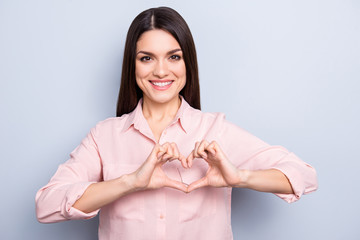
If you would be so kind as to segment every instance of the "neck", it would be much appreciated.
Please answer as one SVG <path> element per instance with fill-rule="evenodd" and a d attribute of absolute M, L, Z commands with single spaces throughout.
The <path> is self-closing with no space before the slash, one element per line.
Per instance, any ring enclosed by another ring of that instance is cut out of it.
<path fill-rule="evenodd" d="M 168 102 L 164 103 L 160 103 L 152 101 L 144 96 L 142 105 L 143 113 L 145 119 L 150 120 L 150 119 L 159 121 L 164 120 L 169 118 L 172 120 L 176 115 L 179 108 L 181 104 L 181 98 L 179 97 L 175 98 Z"/>

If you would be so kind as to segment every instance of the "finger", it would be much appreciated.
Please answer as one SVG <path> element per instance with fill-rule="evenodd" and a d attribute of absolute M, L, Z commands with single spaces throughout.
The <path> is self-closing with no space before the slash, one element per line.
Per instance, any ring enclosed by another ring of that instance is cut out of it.
<path fill-rule="evenodd" d="M 170 145 L 172 149 L 173 154 L 171 159 L 169 160 L 171 161 L 177 159 L 179 159 L 180 155 L 180 153 L 177 146 L 173 141 Z"/>
<path fill-rule="evenodd" d="M 228 160 L 225 154 L 222 150 L 220 146 L 217 142 L 213 141 L 209 146 L 209 154 L 211 154 L 217 161 L 218 162 L 223 162 L 227 160 Z"/>
<path fill-rule="evenodd" d="M 162 157 L 166 152 L 166 150 L 162 147 L 160 148 L 159 149 L 156 156 L 157 156 L 157 159 L 161 159 Z"/>
<path fill-rule="evenodd" d="M 196 142 L 195 145 L 193 152 L 194 158 L 201 158 L 200 154 L 199 156 L 198 153 L 198 149 L 200 145 L 200 142 Z"/>
<path fill-rule="evenodd" d="M 146 161 L 144 161 L 142 165 L 134 172 L 138 177 L 140 176 L 143 181 L 147 183 L 148 183 L 154 171 L 157 161 L 157 154 L 160 150 L 160 145 L 158 144 L 156 144 L 153 148 Z"/>
<path fill-rule="evenodd" d="M 180 155 L 179 159 L 181 163 L 181 165 L 184 166 L 182 167 L 187 169 L 191 167 L 190 166 L 188 163 L 187 158 L 186 158 L 182 155 Z"/>
<path fill-rule="evenodd" d="M 170 187 L 176 189 L 177 189 L 186 193 L 188 192 L 187 185 L 181 182 L 168 178 L 167 177 L 165 184 L 166 187 Z"/>
<path fill-rule="evenodd" d="M 191 151 L 191 152 L 186 159 L 187 164 L 189 167 L 190 168 L 191 168 L 193 164 L 193 160 L 196 158 L 201 158 L 201 156 L 197 155 L 197 150 L 200 144 L 200 142 L 195 142 L 195 146 L 193 151 Z"/>
<path fill-rule="evenodd" d="M 203 140 L 198 147 L 197 152 L 197 154 L 201 156 L 202 158 L 207 159 L 207 153 L 205 152 L 205 148 L 210 144 L 205 140 Z"/>
<path fill-rule="evenodd" d="M 194 157 L 195 159 L 194 153 L 194 149 L 188 156 L 186 159 L 186 165 L 190 167 L 188 168 L 191 168 L 193 163 Z"/>
<path fill-rule="evenodd" d="M 209 186 L 208 183 L 207 178 L 205 177 L 202 178 L 194 182 L 189 185 L 187 190 L 189 191 L 187 192 L 190 192 L 197 189 L 202 187 Z"/>
<path fill-rule="evenodd" d="M 217 154 L 225 155 L 220 146 L 217 142 L 214 141 L 214 149 Z"/>
<path fill-rule="evenodd" d="M 166 162 L 167 161 L 172 157 L 173 153 L 172 149 L 169 143 L 165 143 L 164 145 L 163 143 L 163 147 L 166 149 L 165 153 L 162 158 L 162 161 Z"/>
<path fill-rule="evenodd" d="M 214 141 L 213 141 L 205 148 L 205 152 L 206 151 L 213 155 L 216 155 L 217 150 L 216 152 L 216 150 L 218 146 L 216 142 Z"/>
<path fill-rule="evenodd" d="M 159 158 L 166 153 L 167 147 L 168 146 L 161 145 L 157 143 L 155 147 L 154 148 L 156 152 L 158 158 Z"/>
<path fill-rule="evenodd" d="M 181 154 L 176 144 L 174 143 L 171 145 L 173 146 L 174 154 L 174 159 L 178 159 L 181 163 L 184 168 L 189 168 L 185 157 Z"/>
<path fill-rule="evenodd" d="M 163 154 L 163 152 L 161 146 L 159 144 L 155 144 L 155 145 L 152 150 L 147 160 L 149 161 L 153 161 L 153 163 L 156 163 L 158 158 Z"/>

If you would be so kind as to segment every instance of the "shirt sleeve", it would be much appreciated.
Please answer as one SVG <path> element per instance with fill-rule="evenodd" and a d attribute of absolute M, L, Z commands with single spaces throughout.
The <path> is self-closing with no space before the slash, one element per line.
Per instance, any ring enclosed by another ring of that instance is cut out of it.
<path fill-rule="evenodd" d="M 70 155 L 70 159 L 65 163 L 60 165 L 48 184 L 40 189 L 37 193 L 35 198 L 36 206 L 36 212 L 39 222 L 47 223 L 63 221 L 73 219 L 87 219 L 96 216 L 99 210 L 89 213 L 85 213 L 72 207 L 75 202 L 81 197 L 90 184 L 102 180 L 101 171 L 102 167 L 101 160 L 96 142 L 96 128 L 93 128 L 87 136 L 83 139 L 81 143 Z"/>
<path fill-rule="evenodd" d="M 276 169 L 282 172 L 288 179 L 295 194 L 275 194 L 279 197 L 289 203 L 299 200 L 302 195 L 316 190 L 318 186 L 316 172 L 314 168 L 303 161 L 293 153 L 281 146 L 272 146 L 268 144 L 239 127 L 225 120 L 225 116 L 222 114 L 218 116 L 218 121 L 221 122 L 219 131 L 219 141 L 221 146 L 231 162 L 238 168 L 252 170 Z"/>

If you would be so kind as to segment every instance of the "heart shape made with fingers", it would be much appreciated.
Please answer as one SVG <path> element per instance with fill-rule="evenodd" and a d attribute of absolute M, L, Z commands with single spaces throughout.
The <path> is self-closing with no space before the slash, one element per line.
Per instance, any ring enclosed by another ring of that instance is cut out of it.
<path fill-rule="evenodd" d="M 169 180 L 179 182 L 187 186 L 187 193 L 198 188 L 207 186 L 220 187 L 228 186 L 222 172 L 219 167 L 222 162 L 227 160 L 219 145 L 214 141 L 210 143 L 203 141 L 200 143 L 196 143 L 194 148 L 187 158 L 184 157 L 175 150 L 170 150 L 167 156 L 171 161 L 177 159 L 181 162 L 182 168 L 177 165 L 167 164 L 162 165 L 162 167 Z M 173 154 L 179 157 L 176 158 L 170 158 Z"/>

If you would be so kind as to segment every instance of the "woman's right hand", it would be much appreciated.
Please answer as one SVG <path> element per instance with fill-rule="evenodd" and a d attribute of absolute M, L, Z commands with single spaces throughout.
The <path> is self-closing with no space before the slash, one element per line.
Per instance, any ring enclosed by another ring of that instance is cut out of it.
<path fill-rule="evenodd" d="M 186 158 L 179 153 L 176 143 L 166 143 L 162 145 L 156 144 L 152 151 L 144 163 L 134 172 L 130 174 L 123 175 L 118 178 L 106 181 L 91 184 L 85 191 L 83 195 L 74 203 L 73 207 L 84 212 L 89 213 L 98 209 L 112 202 L 121 197 L 136 191 L 151 189 L 157 189 L 163 187 L 171 187 L 187 193 L 187 185 L 178 181 L 169 178 L 163 171 L 161 167 L 168 161 L 179 160 L 185 169 L 189 167 L 186 162 Z"/>
<path fill-rule="evenodd" d="M 162 145 L 156 144 L 152 150 L 152 151 L 144 163 L 133 173 L 128 176 L 131 177 L 133 186 L 135 191 L 140 190 L 156 189 L 164 187 L 169 187 L 177 189 L 187 193 L 187 185 L 181 182 L 172 179 L 167 176 L 162 169 L 162 165 L 169 161 L 170 162 L 174 160 L 179 160 L 184 168 L 188 168 L 185 156 L 181 155 L 176 144 L 174 143 L 166 143 Z"/>

